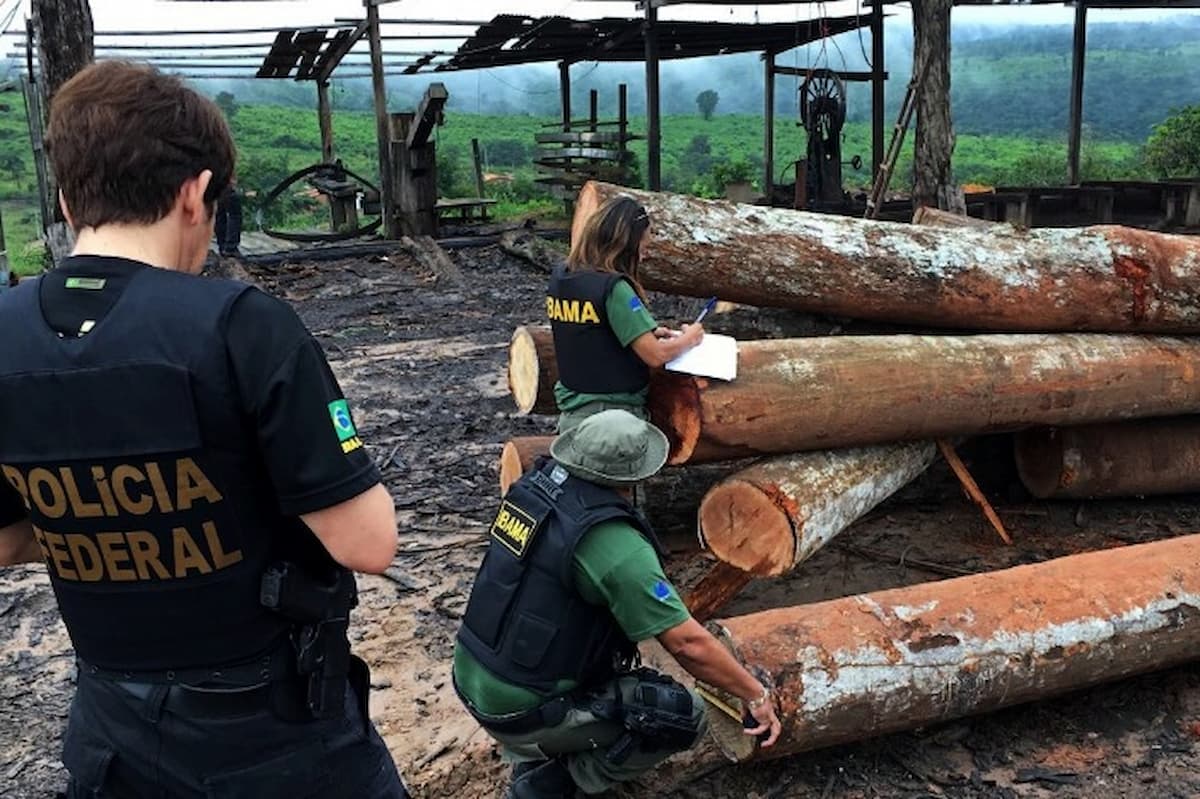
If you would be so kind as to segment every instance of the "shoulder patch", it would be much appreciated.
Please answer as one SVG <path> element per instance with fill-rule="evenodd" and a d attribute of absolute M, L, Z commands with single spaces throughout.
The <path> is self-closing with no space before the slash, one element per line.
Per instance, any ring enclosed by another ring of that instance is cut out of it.
<path fill-rule="evenodd" d="M 364 446 L 359 438 L 349 410 L 348 403 L 344 398 L 328 403 L 328 408 L 333 426 L 342 447 L 343 452 L 347 454 Z"/>
<path fill-rule="evenodd" d="M 670 598 L 672 593 L 670 585 L 665 581 L 660 579 L 653 585 L 653 593 L 656 599 L 666 602 Z"/>
<path fill-rule="evenodd" d="M 629 300 L 629 306 L 630 310 L 634 311 L 638 311 L 643 309 L 643 304 L 640 298 L 636 294 Z"/>
<path fill-rule="evenodd" d="M 507 500 L 503 500 L 490 530 L 490 536 L 519 558 L 524 556 L 539 526 L 534 516 Z"/>

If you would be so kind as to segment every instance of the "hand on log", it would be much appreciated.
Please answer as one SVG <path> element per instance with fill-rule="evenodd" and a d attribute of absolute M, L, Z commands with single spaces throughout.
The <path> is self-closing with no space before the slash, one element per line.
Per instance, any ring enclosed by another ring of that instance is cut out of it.
<path fill-rule="evenodd" d="M 1009 227 L 943 229 L 728 203 L 593 182 L 584 185 L 576 202 L 572 233 L 577 235 L 585 219 L 603 202 L 619 193 L 631 195 L 648 210 L 652 229 L 638 277 L 647 289 L 854 318 L 975 330 L 1200 333 L 1200 239 L 1114 226 L 1018 231 Z"/>

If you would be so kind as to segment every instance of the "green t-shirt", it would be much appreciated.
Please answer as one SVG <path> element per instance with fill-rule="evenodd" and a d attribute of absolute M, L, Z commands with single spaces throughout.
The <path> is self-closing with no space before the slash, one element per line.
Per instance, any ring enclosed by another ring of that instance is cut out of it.
<path fill-rule="evenodd" d="M 576 588 L 588 603 L 607 607 L 626 636 L 633 641 L 647 640 L 686 621 L 691 615 L 667 578 L 652 547 L 638 531 L 622 520 L 599 524 L 587 532 L 576 549 L 574 571 Z M 478 710 L 489 715 L 503 715 L 529 709 L 542 703 L 547 697 L 499 679 L 486 670 L 461 644 L 456 644 L 454 660 L 454 676 L 459 689 Z M 554 695 L 564 693 L 576 687 L 572 681 L 560 681 Z"/>
<path fill-rule="evenodd" d="M 622 279 L 615 282 L 605 305 L 608 324 L 622 346 L 627 347 L 636 339 L 647 332 L 653 331 L 658 325 L 656 321 L 627 280 Z M 573 411 L 591 402 L 600 401 L 616 404 L 644 407 L 649 389 L 630 393 L 590 394 L 572 391 L 559 382 L 554 387 L 556 402 L 560 411 Z"/>

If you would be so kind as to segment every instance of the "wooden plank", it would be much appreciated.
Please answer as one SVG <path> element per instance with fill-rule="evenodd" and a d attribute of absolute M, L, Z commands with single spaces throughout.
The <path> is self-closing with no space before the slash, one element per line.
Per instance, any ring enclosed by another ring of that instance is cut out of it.
<path fill-rule="evenodd" d="M 334 148 L 331 104 L 329 92 L 329 85 L 327 81 L 317 81 L 319 127 L 322 145 L 322 163 L 334 163 Z"/>
<path fill-rule="evenodd" d="M 1075 14 L 1068 138 L 1068 183 L 1077 184 L 1080 179 L 1080 170 L 1084 77 L 1086 57 L 1087 5 L 1086 0 L 1080 0 L 1076 5 Z"/>
<path fill-rule="evenodd" d="M 471 138 L 472 148 L 474 172 L 477 192 L 478 197 L 483 197 L 485 193 L 485 188 L 483 174 L 483 169 L 480 144 L 478 138 Z"/>
<path fill-rule="evenodd" d="M 764 146 L 763 150 L 764 162 L 762 190 L 770 201 L 774 183 L 774 133 L 775 111 L 775 53 L 765 53 L 764 58 L 765 65 L 764 72 Z"/>
<path fill-rule="evenodd" d="M 408 134 L 406 143 L 409 149 L 415 150 L 427 144 L 435 126 L 440 123 L 442 111 L 448 98 L 448 92 L 444 84 L 437 82 L 430 84 L 417 108 L 413 125 Z"/>
<path fill-rule="evenodd" d="M 628 152 L 617 149 L 610 149 L 594 147 L 580 147 L 569 146 L 560 148 L 542 148 L 537 150 L 535 154 L 535 162 L 551 162 L 562 159 L 623 160 L 628 158 Z"/>

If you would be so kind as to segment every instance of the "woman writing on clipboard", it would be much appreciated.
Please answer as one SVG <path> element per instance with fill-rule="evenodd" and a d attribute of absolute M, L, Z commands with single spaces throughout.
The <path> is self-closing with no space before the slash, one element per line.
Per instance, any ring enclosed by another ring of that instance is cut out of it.
<path fill-rule="evenodd" d="M 559 377 L 554 393 L 560 413 L 558 432 L 563 433 L 590 415 L 612 408 L 627 410 L 645 419 L 650 369 L 660 367 L 700 343 L 704 334 L 701 324 L 684 325 L 680 332 L 659 326 L 647 308 L 645 293 L 637 279 L 639 261 L 650 236 L 650 220 L 644 208 L 629 196 L 618 196 L 600 205 L 573 243 L 565 265 L 558 267 L 551 277 L 546 304 L 553 334 Z"/>

